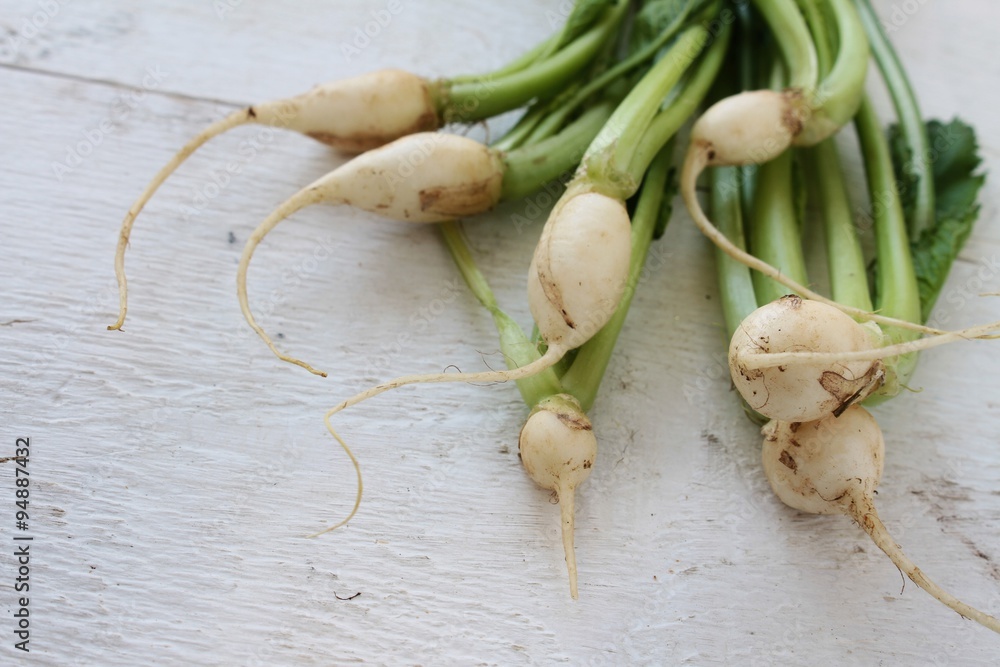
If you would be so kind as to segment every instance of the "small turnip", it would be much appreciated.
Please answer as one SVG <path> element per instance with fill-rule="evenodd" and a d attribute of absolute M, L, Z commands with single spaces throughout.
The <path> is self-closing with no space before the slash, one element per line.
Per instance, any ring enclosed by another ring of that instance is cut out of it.
<path fill-rule="evenodd" d="M 762 453 L 764 471 L 774 492 L 786 505 L 804 512 L 819 514 L 844 514 L 854 519 L 876 544 L 908 578 L 935 598 L 964 617 L 971 619 L 996 632 L 1000 632 L 1000 620 L 962 602 L 929 579 L 905 554 L 892 538 L 876 512 L 874 495 L 883 471 L 885 454 L 884 439 L 876 421 L 864 408 L 855 405 L 848 408 L 838 417 L 830 416 L 811 422 L 794 422 L 770 421 L 763 429 L 764 438 Z"/>
<path fill-rule="evenodd" d="M 852 404 L 865 398 L 881 385 L 886 375 L 881 360 L 825 363 L 803 361 L 781 365 L 769 365 L 762 368 L 750 367 L 756 356 L 791 351 L 837 352 L 873 349 L 879 342 L 878 334 L 858 323 L 842 312 L 825 304 L 788 295 L 761 307 L 745 318 L 732 337 L 729 350 L 729 362 L 734 385 L 752 409 L 772 419 L 794 422 L 814 421 L 830 414 L 838 414 Z"/>
<path fill-rule="evenodd" d="M 562 538 L 569 575 L 571 595 L 575 600 L 578 596 L 578 578 L 574 544 L 574 501 L 576 488 L 589 477 L 597 452 L 597 443 L 591 423 L 582 410 L 578 401 L 568 394 L 559 394 L 543 400 L 532 410 L 519 435 L 519 451 L 522 464 L 532 480 L 542 488 L 554 491 L 557 495 L 561 512 Z"/>

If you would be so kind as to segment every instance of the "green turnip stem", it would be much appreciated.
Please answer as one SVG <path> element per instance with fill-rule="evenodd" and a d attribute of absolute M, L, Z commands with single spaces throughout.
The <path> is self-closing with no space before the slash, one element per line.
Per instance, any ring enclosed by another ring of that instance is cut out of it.
<path fill-rule="evenodd" d="M 773 60 L 767 54 L 767 43 L 763 49 L 759 46 L 759 16 L 751 12 L 749 5 L 741 5 L 739 9 L 740 28 L 737 32 L 737 43 L 738 81 L 741 92 L 758 89 L 758 71 L 762 64 Z M 751 220 L 753 200 L 756 187 L 758 165 L 754 164 L 738 166 L 739 171 L 741 214 L 743 220 Z M 740 245 L 741 249 L 745 249 L 745 245 Z"/>
<path fill-rule="evenodd" d="M 868 311 L 873 310 L 866 271 L 866 265 L 842 171 L 835 141 L 831 138 L 801 152 L 806 175 L 817 197 L 824 234 L 832 297 L 835 301 Z"/>
<path fill-rule="evenodd" d="M 695 0 L 687 0 L 668 26 L 652 42 L 611 67 L 590 81 L 576 92 L 551 115 L 545 120 L 544 125 L 559 125 L 589 98 L 632 70 L 653 58 L 666 43 L 675 36 L 687 19 L 695 3 Z M 547 132 L 545 128 L 540 127 L 537 132 Z"/>
<path fill-rule="evenodd" d="M 873 106 L 866 96 L 859 110 L 855 121 L 865 165 L 869 191 L 872 202 L 876 248 L 877 275 L 876 280 L 876 309 L 888 316 L 917 323 L 922 322 L 919 290 L 910 252 L 910 243 L 895 176 L 888 142 Z M 889 397 L 899 392 L 899 383 L 905 383 L 915 367 L 916 356 L 892 361 L 887 369 L 889 381 L 878 395 Z M 885 333 L 893 343 L 912 339 L 915 333 L 889 328 Z"/>
<path fill-rule="evenodd" d="M 801 362 L 828 364 L 843 362 L 876 360 L 914 353 L 949 343 L 981 339 L 983 340 L 1000 338 L 1000 321 L 956 331 L 939 333 L 930 337 L 902 342 L 867 350 L 835 352 L 799 352 L 761 353 L 743 357 L 740 361 L 741 365 L 749 370 L 781 366 Z"/>
<path fill-rule="evenodd" d="M 763 261 L 777 268 L 790 279 L 803 284 L 808 283 L 797 214 L 792 189 L 792 152 L 788 149 L 782 154 L 759 167 L 752 217 L 749 227 L 749 241 L 752 252 Z M 766 303 L 782 297 L 788 292 L 785 286 L 758 273 L 753 276 L 756 295 L 759 303 Z"/>
<path fill-rule="evenodd" d="M 728 335 L 727 340 L 731 338 L 744 319 L 759 306 L 755 292 L 750 269 L 740 262 L 730 257 L 717 247 L 715 253 L 717 277 Z M 711 171 L 711 210 L 721 232 L 737 247 L 745 249 L 745 241 L 741 201 L 740 167 L 719 167 Z"/>
<path fill-rule="evenodd" d="M 863 92 L 869 57 L 869 44 L 857 12 L 851 0 L 827 0 L 827 5 L 831 9 L 837 30 L 837 53 L 829 73 L 822 78 L 816 94 L 819 109 L 815 109 L 813 113 L 824 118 L 820 122 L 827 122 L 831 130 L 807 144 L 811 146 L 832 133 L 832 129 L 842 127 L 856 114 Z M 815 125 L 818 121 L 810 118 L 807 122 L 806 134 L 810 134 L 808 125 Z M 814 34 L 814 41 L 819 38 Z"/>
<path fill-rule="evenodd" d="M 509 369 L 524 366 L 538 360 L 541 356 L 536 345 L 531 342 L 518 324 L 501 310 L 487 281 L 475 262 L 458 223 L 450 221 L 441 224 L 441 231 L 450 253 L 471 291 L 485 308 L 492 314 L 499 337 L 502 351 Z M 536 375 L 518 380 L 517 385 L 527 405 L 534 406 L 546 397 L 561 393 L 563 389 L 553 368 L 549 368 Z"/>
<path fill-rule="evenodd" d="M 611 115 L 613 108 L 610 103 L 601 103 L 587 111 L 556 135 L 536 143 L 528 143 L 505 154 L 503 158 L 505 166 L 501 198 L 505 200 L 515 200 L 529 195 L 551 181 L 574 168 L 587 147 L 593 140 Z"/>
<path fill-rule="evenodd" d="M 920 294 L 910 252 L 910 244 L 895 174 L 892 168 L 892 157 L 889 151 L 889 145 L 870 100 L 866 98 L 858 112 L 856 123 L 872 203 L 878 271 L 876 286 L 876 306 L 882 314 L 920 323 Z"/>
<path fill-rule="evenodd" d="M 279 359 L 301 367 L 316 375 L 327 377 L 326 373 L 317 369 L 305 362 L 289 356 L 278 350 L 270 337 L 256 321 L 249 305 L 247 291 L 247 271 L 254 252 L 262 239 L 279 223 L 299 210 L 322 200 L 319 190 L 310 185 L 297 193 L 272 212 L 253 232 L 245 244 L 238 267 L 237 276 L 237 294 L 241 310 L 247 322 Z"/>
<path fill-rule="evenodd" d="M 495 149 L 503 151 L 511 151 L 525 145 L 531 137 L 534 130 L 543 120 L 547 119 L 550 112 L 548 101 L 533 103 L 524 114 L 510 130 L 496 141 L 491 144 Z"/>
<path fill-rule="evenodd" d="M 860 497 L 854 499 L 847 513 L 857 522 L 873 541 L 908 578 L 933 597 L 965 618 L 972 620 L 1000 634 L 1000 620 L 974 608 L 956 598 L 927 577 L 906 555 L 893 539 L 878 515 L 871 498 Z"/>
<path fill-rule="evenodd" d="M 910 221 L 909 232 L 911 239 L 917 238 L 924 230 L 932 228 L 935 223 L 935 194 L 931 163 L 929 142 L 926 129 L 913 88 L 895 50 L 885 34 L 869 0 L 858 0 L 856 4 L 876 61 L 893 101 L 903 135 L 911 151 L 911 162 L 906 166 L 917 179 L 914 213 Z"/>
<path fill-rule="evenodd" d="M 629 170 L 629 166 L 643 142 L 645 133 L 670 90 L 674 88 L 705 44 L 709 36 L 708 30 L 701 26 L 693 26 L 685 29 L 662 58 L 644 75 L 618 107 L 588 149 L 581 164 L 581 172 L 604 194 L 625 200 L 632 196 L 640 185 Z M 654 147 L 657 152 L 662 145 Z"/>
<path fill-rule="evenodd" d="M 873 309 L 867 277 L 866 264 L 842 171 L 837 147 L 834 138 L 829 138 L 800 153 L 811 192 L 817 197 L 823 227 L 832 297 L 837 302 L 869 311 Z M 817 0 L 799 0 L 814 38 L 821 74 L 826 77 L 833 61 L 830 43 L 829 27 Z"/>
<path fill-rule="evenodd" d="M 250 113 L 250 107 L 232 113 L 210 125 L 183 146 L 159 171 L 142 192 L 127 212 L 120 231 L 114 263 L 114 267 L 119 290 L 119 314 L 116 322 L 108 326 L 108 330 L 120 330 L 125 322 L 127 308 L 127 283 L 124 266 L 124 257 L 135 219 L 152 196 L 167 178 L 189 157 L 201 146 L 211 139 L 231 129 L 244 124 L 253 122 L 254 117 Z"/>
<path fill-rule="evenodd" d="M 789 86 L 807 91 L 815 91 L 819 80 L 819 74 L 816 50 L 807 25 L 794 0 L 755 0 L 755 4 L 769 27 L 771 32 L 778 44 L 789 73 Z"/>
<path fill-rule="evenodd" d="M 524 70 L 545 55 L 551 53 L 551 49 L 560 38 L 560 33 L 554 33 L 547 38 L 505 65 L 487 75 L 462 75 L 448 78 L 451 84 L 473 83 L 489 77 L 500 77 Z"/>
<path fill-rule="evenodd" d="M 728 256 L 782 284 L 790 290 L 804 297 L 830 305 L 861 321 L 870 321 L 929 334 L 942 334 L 947 332 L 908 321 L 890 317 L 840 304 L 787 277 L 774 267 L 733 244 L 707 217 L 698 200 L 696 186 L 698 177 L 707 164 L 707 157 L 704 152 L 696 149 L 689 149 L 683 167 L 680 182 L 681 193 L 693 220 L 703 234 Z"/>
<path fill-rule="evenodd" d="M 672 139 L 702 101 L 716 78 L 724 61 L 727 51 L 732 30 L 727 24 L 722 30 L 683 83 L 676 97 L 669 102 L 668 106 L 652 119 L 637 148 L 628 169 L 632 180 L 640 182 L 660 149 Z"/>
<path fill-rule="evenodd" d="M 670 171 L 674 144 L 671 140 L 661 149 L 646 175 L 632 219 L 630 264 L 626 287 L 614 314 L 599 332 L 578 349 L 576 356 L 569 368 L 562 377 L 562 387 L 579 401 L 583 412 L 589 411 L 592 406 L 629 310 L 637 286 L 642 277 L 645 262 L 662 209 L 661 205 Z"/>
<path fill-rule="evenodd" d="M 471 81 L 461 81 L 442 89 L 440 114 L 447 122 L 472 122 L 491 117 L 522 106 L 537 97 L 544 97 L 559 89 L 572 80 L 614 34 L 630 3 L 620 2 L 607 11 L 604 17 L 592 28 L 553 54 L 522 69 L 497 76 L 490 75 Z"/>
<path fill-rule="evenodd" d="M 560 508 L 561 522 L 561 534 L 567 566 L 571 597 L 578 600 L 578 573 L 575 555 L 574 537 L 575 527 L 575 489 L 571 484 L 561 483 L 556 491 Z"/>
<path fill-rule="evenodd" d="M 828 36 L 829 30 L 827 19 L 819 3 L 826 0 L 796 0 L 804 16 L 812 36 L 814 47 L 816 51 L 819 76 L 824 78 L 830 71 L 834 58 Z"/>

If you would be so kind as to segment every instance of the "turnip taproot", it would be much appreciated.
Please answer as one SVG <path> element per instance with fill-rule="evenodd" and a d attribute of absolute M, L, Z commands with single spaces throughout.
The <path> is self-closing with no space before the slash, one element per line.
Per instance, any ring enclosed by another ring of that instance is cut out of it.
<path fill-rule="evenodd" d="M 533 481 L 543 488 L 554 491 L 557 495 L 561 511 L 562 539 L 569 576 L 571 594 L 574 599 L 578 597 L 577 572 L 574 544 L 574 501 L 576 488 L 589 477 L 597 454 L 597 442 L 590 422 L 575 398 L 566 394 L 559 394 L 543 400 L 531 412 L 520 433 L 519 440 L 519 452 L 522 464 Z"/>
<path fill-rule="evenodd" d="M 963 616 L 973 620 L 996 632 L 1000 632 L 1000 620 L 962 602 L 929 579 L 905 554 L 892 538 L 876 512 L 874 496 L 883 472 L 885 452 L 883 435 L 874 418 L 864 408 L 855 405 L 847 408 L 839 417 L 829 416 L 817 421 L 805 422 L 770 421 L 763 429 L 762 461 L 769 483 L 776 494 L 786 505 L 804 512 L 823 514 L 843 514 L 851 517 L 906 576 L 936 599 Z"/>
<path fill-rule="evenodd" d="M 321 85 L 295 97 L 256 104 L 232 113 L 212 124 L 184 145 L 156 174 L 129 209 L 122 223 L 115 258 L 115 270 L 120 292 L 120 310 L 118 320 L 107 328 L 114 330 L 122 328 L 127 310 L 126 278 L 124 271 L 124 256 L 135 220 L 146 204 L 170 175 L 207 141 L 240 125 L 257 124 L 294 130 L 340 149 L 355 152 L 365 151 L 409 133 L 435 129 L 441 125 L 431 82 L 402 70 L 387 69 Z"/>

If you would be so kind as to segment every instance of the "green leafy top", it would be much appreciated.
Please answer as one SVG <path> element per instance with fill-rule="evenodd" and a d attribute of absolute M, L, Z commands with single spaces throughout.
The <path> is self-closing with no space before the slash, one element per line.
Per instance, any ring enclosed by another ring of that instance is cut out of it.
<path fill-rule="evenodd" d="M 919 289 L 922 319 L 926 322 L 945 282 L 951 266 L 968 237 L 979 212 L 978 193 L 985 180 L 985 175 L 974 173 L 981 163 L 974 129 L 957 118 L 946 124 L 936 120 L 927 121 L 926 126 L 931 153 L 928 157 L 932 162 L 934 188 L 936 192 L 934 225 L 911 239 L 911 252 Z M 901 201 L 907 221 L 913 218 L 916 206 L 917 182 L 911 167 L 913 155 L 898 126 L 894 125 L 888 129 L 893 161 Z"/>

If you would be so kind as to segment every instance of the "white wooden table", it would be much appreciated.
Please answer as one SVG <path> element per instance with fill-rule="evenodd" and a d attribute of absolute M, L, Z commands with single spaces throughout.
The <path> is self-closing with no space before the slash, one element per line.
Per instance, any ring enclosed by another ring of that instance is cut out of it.
<path fill-rule="evenodd" d="M 278 229 L 262 246 L 250 275 L 251 301 L 282 347 L 332 372 L 326 380 L 277 362 L 243 323 L 232 281 L 242 243 L 263 215 L 301 186 L 344 160 L 308 139 L 245 128 L 210 144 L 169 182 L 138 221 L 127 261 L 131 306 L 124 334 L 105 331 L 117 307 L 111 261 L 121 216 L 149 177 L 190 135 L 240 104 L 296 93 L 316 83 L 391 65 L 433 76 L 489 70 L 549 34 L 561 0 L 504 2 L 173 2 L 0 0 L 0 85 L 5 93 L 0 115 L 0 456 L 13 455 L 17 437 L 31 438 L 29 530 L 16 530 L 14 463 L 0 465 L 0 663 L 49 665 L 634 664 L 988 664 L 998 656 L 1000 639 L 943 607 L 909 583 L 848 519 L 799 515 L 773 498 L 758 467 L 759 437 L 739 409 L 722 366 L 724 341 L 708 246 L 681 211 L 654 252 L 652 276 L 640 290 L 592 416 L 602 447 L 593 476 L 580 491 L 577 513 L 581 599 L 569 598 L 556 508 L 520 469 L 515 440 L 526 411 L 513 385 L 409 387 L 344 413 L 338 422 L 362 461 L 366 484 L 361 511 L 348 527 L 313 541 L 303 536 L 343 517 L 355 497 L 354 471 L 321 425 L 321 412 L 359 387 L 402 373 L 500 363 L 491 322 L 462 284 L 435 230 L 328 207 L 305 211 Z M 995 343 L 969 343 L 925 354 L 911 393 L 876 410 L 890 448 L 879 507 L 895 536 L 929 575 L 975 606 L 1000 614 L 1000 355 Z M 983 194 L 982 219 L 945 288 L 939 311 L 952 326 L 1000 319 L 1000 302 L 974 295 L 1000 289 L 1000 114 L 1000 62 L 994 56 L 1000 8 L 995 2 L 884 2 L 880 3 L 929 116 L 960 115 L 977 126 L 991 180 Z M 476 254 L 505 306 L 526 326 L 525 268 L 546 207 L 539 212 L 519 201 L 467 225 Z M 15 535 L 30 542 L 30 655 L 16 650 Z M 235 158 L 242 172 L 219 188 L 216 177 Z M 376 30 L 367 24 L 390 5 L 400 10 Z M 515 231 L 510 217 L 528 212 L 537 224 Z"/>

